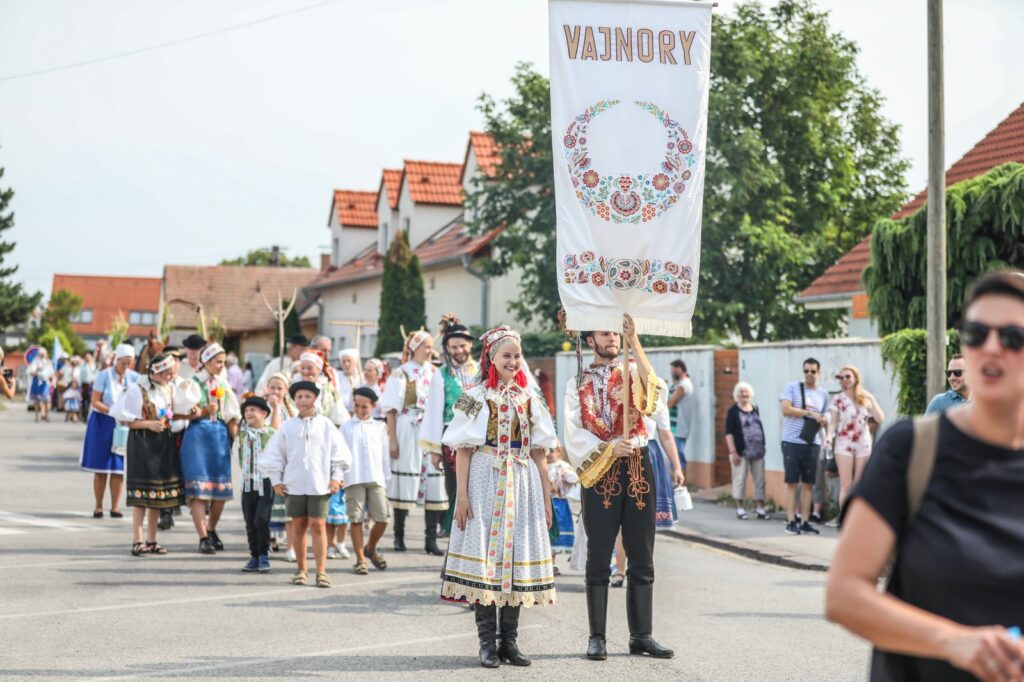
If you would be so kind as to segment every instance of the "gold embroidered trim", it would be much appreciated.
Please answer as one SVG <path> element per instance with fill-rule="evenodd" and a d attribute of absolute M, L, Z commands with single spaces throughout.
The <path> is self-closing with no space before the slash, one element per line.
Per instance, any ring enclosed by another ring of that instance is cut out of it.
<path fill-rule="evenodd" d="M 462 412 L 470 418 L 475 418 L 483 408 L 483 403 L 470 396 L 469 394 L 464 392 L 453 404 L 453 409 Z"/>
<path fill-rule="evenodd" d="M 661 389 L 656 375 L 652 373 L 647 377 L 647 392 L 642 392 L 642 383 L 638 377 L 638 371 L 631 367 L 631 389 L 633 404 L 642 416 L 649 416 L 656 410 Z"/>
<path fill-rule="evenodd" d="M 455 601 L 464 599 L 470 603 L 479 603 L 485 605 L 495 605 L 499 607 L 509 606 L 513 607 L 520 606 L 525 607 L 553 605 L 557 603 L 556 593 L 554 589 L 529 592 L 514 591 L 510 593 L 505 593 L 466 586 L 446 581 L 442 589 L 442 598 Z"/>
<path fill-rule="evenodd" d="M 519 567 L 526 567 L 544 565 L 553 563 L 552 559 L 547 558 L 534 561 L 524 562 L 513 562 L 514 566 Z M 456 559 L 478 563 L 485 563 L 485 559 L 479 557 L 475 557 L 449 552 L 448 556 Z"/>
<path fill-rule="evenodd" d="M 442 444 L 420 439 L 419 442 L 419 447 L 423 450 L 430 454 L 442 454 Z"/>
<path fill-rule="evenodd" d="M 590 488 L 602 478 L 611 467 L 616 458 L 611 454 L 615 446 L 611 443 L 602 443 L 590 453 L 587 458 L 577 469 L 577 473 L 584 488 Z"/>
<path fill-rule="evenodd" d="M 461 560 L 474 562 L 479 563 L 484 563 L 485 560 L 482 558 L 469 556 L 455 553 L 449 551 L 447 556 L 457 559 Z"/>

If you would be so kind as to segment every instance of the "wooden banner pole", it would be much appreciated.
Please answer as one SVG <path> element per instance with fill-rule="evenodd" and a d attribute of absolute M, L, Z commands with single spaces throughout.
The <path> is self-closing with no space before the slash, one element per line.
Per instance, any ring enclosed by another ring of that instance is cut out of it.
<path fill-rule="evenodd" d="M 629 409 L 631 398 L 629 363 L 630 347 L 625 332 L 621 336 L 622 340 L 623 354 L 622 368 L 623 378 L 623 437 L 627 442 L 629 439 L 630 427 L 630 414 Z"/>

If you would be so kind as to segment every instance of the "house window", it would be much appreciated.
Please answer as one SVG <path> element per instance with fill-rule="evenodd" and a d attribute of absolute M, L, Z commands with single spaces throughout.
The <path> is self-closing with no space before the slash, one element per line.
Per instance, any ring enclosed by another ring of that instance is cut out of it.
<path fill-rule="evenodd" d="M 357 303 L 357 292 L 353 292 L 351 297 L 351 301 L 353 304 Z"/>
<path fill-rule="evenodd" d="M 340 265 L 340 241 L 336 236 L 332 241 L 332 264 L 336 265 Z"/>
<path fill-rule="evenodd" d="M 403 218 L 404 230 L 407 236 L 407 238 L 411 228 L 411 219 L 408 217 Z"/>
<path fill-rule="evenodd" d="M 150 311 L 131 311 L 128 318 L 129 325 L 154 326 L 157 321 L 157 313 Z"/>
<path fill-rule="evenodd" d="M 70 323 L 83 324 L 91 324 L 93 317 L 93 311 L 90 309 L 82 309 L 77 313 L 69 317 Z"/>
<path fill-rule="evenodd" d="M 382 251 L 386 252 L 389 246 L 389 226 L 387 222 L 383 222 L 381 226 L 383 239 L 382 244 Z"/>
<path fill-rule="evenodd" d="M 429 279 L 429 290 L 433 290 L 435 289 L 436 281 L 433 277 Z"/>

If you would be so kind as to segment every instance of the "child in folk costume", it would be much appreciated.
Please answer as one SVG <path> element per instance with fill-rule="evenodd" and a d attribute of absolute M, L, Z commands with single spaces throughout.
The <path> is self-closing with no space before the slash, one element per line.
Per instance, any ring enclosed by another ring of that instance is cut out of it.
<path fill-rule="evenodd" d="M 243 484 L 242 507 L 251 558 L 242 570 L 246 572 L 266 572 L 270 570 L 269 554 L 270 544 L 270 521 L 274 495 L 270 479 L 265 476 L 260 467 L 260 459 L 276 429 L 266 424 L 272 409 L 265 399 L 253 396 L 246 399 L 241 406 L 244 422 L 239 431 L 239 462 L 241 467 Z"/>
<path fill-rule="evenodd" d="M 547 482 L 546 450 L 559 446 L 548 410 L 529 387 L 521 366 L 520 335 L 503 325 L 482 335 L 484 346 L 481 362 L 481 382 L 464 392 L 454 407 L 455 417 L 445 433 L 443 443 L 457 450 L 457 490 L 455 517 L 443 576 L 442 599 L 474 603 L 482 666 L 497 667 L 501 659 L 514 665 L 529 665 L 516 646 L 520 606 L 555 604 L 556 598 L 548 528 L 551 523 L 550 488 Z M 500 644 L 495 645 L 499 630 L 497 607 L 500 611 Z"/>
<path fill-rule="evenodd" d="M 348 348 L 338 351 L 339 369 L 336 373 L 338 393 L 347 410 L 351 413 L 353 409 L 353 393 L 363 382 L 363 377 L 360 368 L 359 352 L 354 348 Z"/>
<path fill-rule="evenodd" d="M 551 541 L 553 553 L 558 552 L 571 552 L 574 544 L 574 532 L 573 515 L 568 497 L 570 492 L 579 480 L 569 463 L 559 457 L 561 451 L 554 449 L 548 453 L 548 479 L 551 486 L 553 519 Z M 554 574 L 559 575 L 557 567 L 555 567 Z"/>
<path fill-rule="evenodd" d="M 79 422 L 79 412 L 81 408 L 82 394 L 78 381 L 77 376 L 73 376 L 69 387 L 63 392 L 62 396 L 65 412 L 65 422 L 69 421 L 75 423 Z M 77 374 L 77 366 L 75 369 Z"/>
<path fill-rule="evenodd" d="M 312 533 L 318 587 L 331 587 L 326 571 L 327 540 L 325 520 L 328 512 L 330 496 L 342 488 L 345 473 L 351 465 L 351 454 L 337 428 L 325 417 L 318 413 L 316 404 L 320 389 L 312 382 L 300 381 L 292 384 L 289 390 L 300 414 L 288 420 L 270 441 L 262 454 L 260 467 L 264 476 L 270 479 L 276 494 L 285 497 L 287 514 L 292 517 L 294 546 L 298 566 L 291 582 L 296 585 L 306 585 L 306 529 Z"/>
<path fill-rule="evenodd" d="M 264 387 L 264 396 L 271 410 L 271 414 L 268 420 L 268 425 L 276 431 L 280 429 L 281 424 L 298 413 L 296 408 L 288 393 L 291 381 L 285 373 L 276 373 L 269 378 Z M 271 551 L 279 551 L 279 536 L 283 535 L 285 543 L 289 548 L 285 557 L 287 561 L 292 562 L 296 560 L 294 551 L 291 547 L 291 519 L 286 515 L 284 497 L 274 495 L 270 521 L 271 537 Z"/>
<path fill-rule="evenodd" d="M 390 375 L 380 404 L 387 421 L 392 477 L 388 482 L 388 498 L 394 513 L 394 550 L 405 551 L 404 534 L 406 519 L 410 510 L 418 504 L 425 504 L 427 513 L 425 539 L 425 551 L 429 554 L 442 554 L 436 544 L 438 513 L 444 513 L 448 504 L 443 483 L 443 475 L 434 467 L 420 447 L 420 428 L 434 371 L 431 361 L 432 353 L 432 338 L 428 332 L 422 330 L 408 334 L 403 353 L 403 364 Z"/>
<path fill-rule="evenodd" d="M 674 499 L 674 488 L 684 485 L 685 479 L 670 422 L 670 412 L 666 402 L 669 394 L 666 382 L 659 378 L 659 397 L 653 414 L 644 417 L 645 425 L 649 438 L 648 444 L 650 458 L 656 484 L 656 530 L 667 530 L 673 528 L 678 520 L 678 514 Z"/>
<path fill-rule="evenodd" d="M 348 473 L 345 488 L 349 513 L 354 522 L 351 529 L 353 544 L 357 560 L 353 571 L 359 575 L 367 575 L 366 558 L 370 560 L 376 568 L 382 570 L 387 568 L 387 563 L 377 550 L 377 546 L 386 529 L 390 514 L 385 485 L 391 476 L 387 429 L 383 423 L 372 416 L 378 399 L 377 393 L 369 387 L 359 387 L 354 392 L 354 418 L 341 427 L 341 432 L 352 454 L 352 466 Z M 363 522 L 366 517 L 373 523 L 367 544 L 363 547 Z"/>
<path fill-rule="evenodd" d="M 231 462 L 231 443 L 236 436 L 241 415 L 237 398 L 227 382 L 224 370 L 226 352 L 218 343 L 209 343 L 200 353 L 201 369 L 192 377 L 193 385 L 191 389 L 197 397 L 198 413 L 190 416 L 191 422 L 184 435 L 181 447 L 181 464 L 186 493 L 191 510 L 193 523 L 199 537 L 199 553 L 214 554 L 225 547 L 215 531 L 226 502 L 233 497 Z M 205 516 L 209 504 L 209 518 Z"/>
<path fill-rule="evenodd" d="M 176 508 L 184 503 L 184 492 L 176 449 L 176 434 L 182 431 L 188 423 L 184 417 L 192 412 L 196 402 L 195 394 L 181 389 L 174 382 L 177 371 L 175 358 L 162 352 L 151 359 L 147 375 L 128 388 L 115 402 L 110 413 L 115 420 L 128 424 L 129 430 L 126 453 L 127 505 L 133 508 L 133 528 L 134 542 L 131 553 L 135 556 L 150 554 L 164 555 L 168 552 L 155 541 L 160 510 Z M 143 539 L 143 523 L 145 519 L 148 524 L 145 543 Z"/>
<path fill-rule="evenodd" d="M 379 397 L 383 395 L 389 373 L 389 366 L 383 361 L 377 358 L 371 358 L 366 361 L 363 371 L 363 379 L 361 386 L 370 388 L 378 396 L 378 400 L 375 404 L 373 414 L 373 419 L 384 420 L 384 416 L 379 401 Z"/>

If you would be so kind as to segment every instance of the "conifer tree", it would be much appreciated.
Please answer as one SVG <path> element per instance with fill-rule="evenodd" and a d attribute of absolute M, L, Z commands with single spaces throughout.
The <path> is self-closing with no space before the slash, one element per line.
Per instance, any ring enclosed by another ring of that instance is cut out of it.
<path fill-rule="evenodd" d="M 425 325 L 425 302 L 423 282 L 418 258 L 409 247 L 404 232 L 399 232 L 390 246 L 384 266 L 380 305 L 378 338 L 374 354 L 378 356 L 390 352 L 402 351 L 404 341 L 401 332 L 402 327 L 408 332 L 419 329 Z"/>
<path fill-rule="evenodd" d="M 2 240 L 2 233 L 14 227 L 14 215 L 8 208 L 14 194 L 13 189 L 0 187 L 0 330 L 25 322 L 41 300 L 42 292 L 30 293 L 25 291 L 22 284 L 14 282 L 9 279 L 19 270 L 17 265 L 6 266 L 4 262 L 7 255 L 11 253 L 15 247 L 15 243 Z M 0 179 L 1 181 L 5 170 L 0 166 Z"/>

